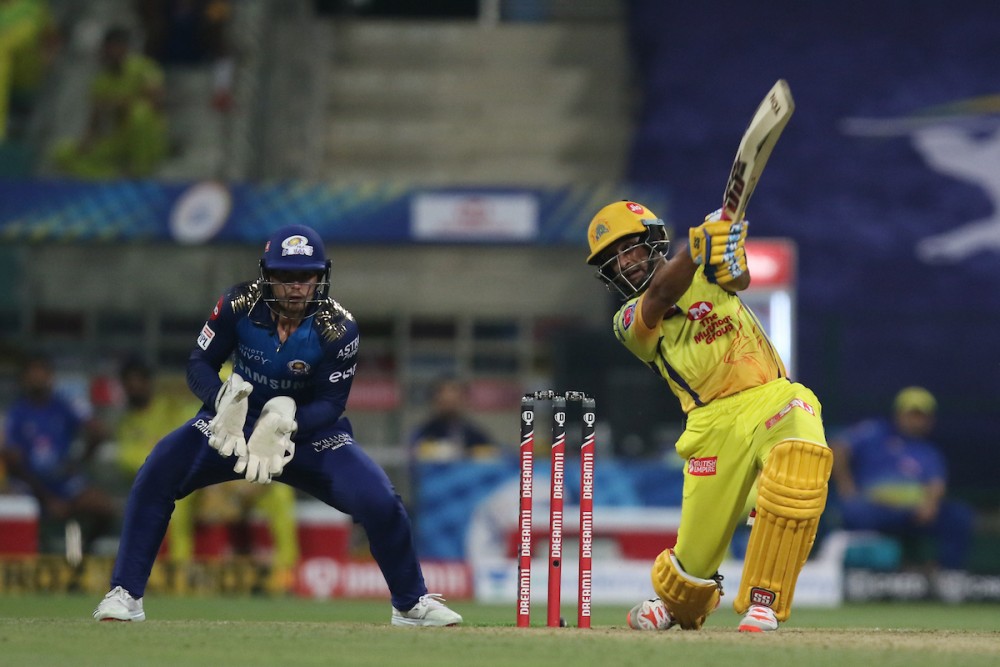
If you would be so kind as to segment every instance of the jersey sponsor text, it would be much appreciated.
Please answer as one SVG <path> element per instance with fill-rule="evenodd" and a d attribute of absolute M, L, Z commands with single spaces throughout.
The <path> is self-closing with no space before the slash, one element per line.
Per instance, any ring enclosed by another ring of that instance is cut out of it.
<path fill-rule="evenodd" d="M 688 460 L 688 474 L 694 476 L 714 476 L 717 472 L 717 457 L 709 457 L 705 458 L 693 458 Z"/>

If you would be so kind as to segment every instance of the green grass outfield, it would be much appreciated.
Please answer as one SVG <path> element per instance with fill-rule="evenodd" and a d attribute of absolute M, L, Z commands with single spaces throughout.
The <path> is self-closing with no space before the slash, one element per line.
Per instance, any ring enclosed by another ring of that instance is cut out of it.
<path fill-rule="evenodd" d="M 723 606 L 700 632 L 635 632 L 624 627 L 624 607 L 595 607 L 592 630 L 544 628 L 544 608 L 533 609 L 534 628 L 515 629 L 513 605 L 489 606 L 459 601 L 451 605 L 465 616 L 465 626 L 454 628 L 391 628 L 387 602 L 248 597 L 205 598 L 151 597 L 146 601 L 149 620 L 143 623 L 96 623 L 89 615 L 98 600 L 93 596 L 56 595 L 0 596 L 0 665 L 5 667 L 209 665 L 213 667 L 272 665 L 429 666 L 502 665 L 560 667 L 653 665 L 695 667 L 722 665 L 781 667 L 931 667 L 1000 665 L 1000 607 L 995 605 L 871 604 L 847 606 L 836 610 L 800 609 L 776 634 L 737 634 L 737 615 Z"/>

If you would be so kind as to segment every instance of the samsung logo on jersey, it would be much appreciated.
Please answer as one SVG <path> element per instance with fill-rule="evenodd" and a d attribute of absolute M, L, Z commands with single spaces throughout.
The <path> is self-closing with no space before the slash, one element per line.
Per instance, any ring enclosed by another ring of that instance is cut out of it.
<path fill-rule="evenodd" d="M 310 382 L 303 380 L 294 380 L 271 378 L 262 373 L 252 371 L 241 365 L 239 369 L 240 374 L 247 380 L 255 384 L 273 389 L 297 390 L 302 389 L 310 385 Z"/>

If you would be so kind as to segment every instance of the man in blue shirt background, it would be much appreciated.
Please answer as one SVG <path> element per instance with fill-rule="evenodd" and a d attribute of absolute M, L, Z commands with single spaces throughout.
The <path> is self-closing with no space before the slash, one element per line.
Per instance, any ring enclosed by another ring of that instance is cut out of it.
<path fill-rule="evenodd" d="M 947 498 L 947 463 L 937 446 L 927 439 L 933 429 L 937 402 L 930 392 L 920 387 L 907 387 L 899 392 L 894 402 L 893 418 L 864 421 L 848 429 L 831 440 L 834 457 L 833 475 L 843 528 L 850 530 L 872 530 L 907 540 L 929 538 L 933 540 L 936 551 L 936 565 L 945 570 L 964 570 L 967 564 L 974 528 L 974 515 L 971 508 L 960 502 Z"/>
<path fill-rule="evenodd" d="M 115 527 L 118 512 L 115 501 L 106 492 L 90 483 L 85 474 L 86 465 L 107 434 L 102 423 L 79 411 L 56 390 L 53 363 L 46 355 L 27 355 L 18 370 L 19 394 L 7 411 L 3 445 L 0 452 L 15 488 L 34 495 L 38 502 L 41 519 L 52 522 L 78 521 L 83 531 L 82 548 L 86 550 L 93 539 L 110 533 Z M 42 551 L 48 550 L 48 545 L 42 543 Z"/>

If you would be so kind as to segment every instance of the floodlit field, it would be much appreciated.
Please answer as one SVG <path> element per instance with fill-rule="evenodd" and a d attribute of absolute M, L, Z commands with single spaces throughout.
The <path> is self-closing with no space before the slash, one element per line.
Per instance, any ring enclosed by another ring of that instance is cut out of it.
<path fill-rule="evenodd" d="M 456 602 L 452 606 L 466 617 L 464 628 L 420 629 L 390 627 L 388 603 L 239 597 L 225 598 L 149 598 L 146 623 L 96 623 L 89 615 L 97 600 L 90 596 L 0 596 L 0 665 L 35 667 L 71 665 L 111 667 L 121 665 L 199 665 L 251 667 L 257 665 L 392 665 L 449 667 L 463 665 L 571 666 L 594 665 L 659 665 L 703 667 L 714 665 L 837 667 L 1000 666 L 1000 609 L 996 605 L 945 607 L 936 605 L 866 604 L 834 610 L 801 609 L 778 633 L 746 636 L 735 631 L 737 616 L 725 607 L 714 615 L 702 632 L 639 633 L 624 627 L 624 608 L 596 607 L 593 629 L 513 628 L 513 607 Z M 544 623 L 544 608 L 533 611 L 535 624 Z"/>

